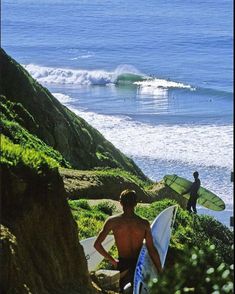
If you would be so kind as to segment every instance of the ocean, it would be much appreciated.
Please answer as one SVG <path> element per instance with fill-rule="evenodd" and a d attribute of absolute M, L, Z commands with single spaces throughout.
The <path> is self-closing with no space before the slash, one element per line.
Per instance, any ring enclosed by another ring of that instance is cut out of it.
<path fill-rule="evenodd" d="M 32 76 L 45 86 L 66 106 L 85 119 L 126 155 L 132 158 L 148 177 L 155 181 L 160 181 L 165 174 L 175 174 L 193 180 L 192 174 L 196 169 L 199 173 L 202 185 L 215 193 L 225 201 L 226 209 L 220 213 L 198 207 L 198 213 L 212 215 L 229 227 L 229 219 L 233 212 L 233 184 L 230 179 L 233 168 L 233 5 L 232 0 L 174 1 L 162 0 L 134 1 L 128 0 L 104 1 L 70 0 L 65 1 L 53 0 L 2 0 L 2 47 L 28 70 Z"/>

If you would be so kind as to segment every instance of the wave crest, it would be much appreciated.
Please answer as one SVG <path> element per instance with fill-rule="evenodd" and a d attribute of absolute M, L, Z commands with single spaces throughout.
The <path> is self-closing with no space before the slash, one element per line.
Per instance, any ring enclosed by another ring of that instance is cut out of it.
<path fill-rule="evenodd" d="M 83 85 L 106 85 L 110 84 L 123 85 L 135 85 L 141 89 L 152 88 L 150 89 L 162 88 L 166 89 L 171 88 L 177 88 L 194 89 L 189 85 L 185 85 L 185 84 L 162 79 L 154 78 L 148 76 L 143 74 L 134 67 L 129 65 L 122 65 L 117 67 L 114 71 L 96 70 L 69 69 L 63 68 L 44 67 L 32 64 L 24 65 L 25 69 L 39 82 L 45 84 L 60 84 Z"/>

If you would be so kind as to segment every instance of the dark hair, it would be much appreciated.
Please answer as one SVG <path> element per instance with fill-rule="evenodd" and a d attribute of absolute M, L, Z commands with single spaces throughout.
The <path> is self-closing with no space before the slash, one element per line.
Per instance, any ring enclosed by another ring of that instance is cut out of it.
<path fill-rule="evenodd" d="M 199 174 L 196 170 L 193 174 L 194 177 L 198 178 Z"/>
<path fill-rule="evenodd" d="M 122 205 L 127 206 L 135 206 L 137 203 L 137 196 L 135 191 L 133 190 L 127 189 L 123 191 L 122 191 L 120 195 L 120 201 Z"/>

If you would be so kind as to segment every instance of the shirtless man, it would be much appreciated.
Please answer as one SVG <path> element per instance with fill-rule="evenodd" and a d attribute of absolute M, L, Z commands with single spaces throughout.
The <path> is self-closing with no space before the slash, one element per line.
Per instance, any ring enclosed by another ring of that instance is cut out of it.
<path fill-rule="evenodd" d="M 161 263 L 158 252 L 154 245 L 149 222 L 135 214 L 135 207 L 137 204 L 137 196 L 135 191 L 131 190 L 124 190 L 120 196 L 120 202 L 123 209 L 123 213 L 119 215 L 110 217 L 105 223 L 95 242 L 94 246 L 98 252 L 102 255 L 116 268 L 120 271 L 120 289 L 122 294 L 123 292 L 124 286 L 130 282 L 132 285 L 136 263 L 145 238 L 147 248 L 150 256 L 157 269 L 158 273 L 162 271 Z M 113 258 L 103 247 L 102 243 L 106 237 L 111 231 L 113 232 L 119 256 L 118 260 Z"/>

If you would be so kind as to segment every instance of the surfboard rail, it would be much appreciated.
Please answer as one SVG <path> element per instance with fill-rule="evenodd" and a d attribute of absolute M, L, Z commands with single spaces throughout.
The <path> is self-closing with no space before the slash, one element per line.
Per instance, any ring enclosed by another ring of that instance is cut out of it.
<path fill-rule="evenodd" d="M 87 261 L 88 267 L 88 271 L 90 272 L 95 270 L 99 264 L 100 263 L 101 263 L 104 258 L 94 247 L 95 240 L 97 239 L 97 236 L 94 236 L 89 238 L 81 240 L 80 243 L 83 247 L 85 256 Z M 108 235 L 104 241 L 101 243 L 108 252 L 114 244 L 115 243 L 114 236 L 112 235 Z"/>

